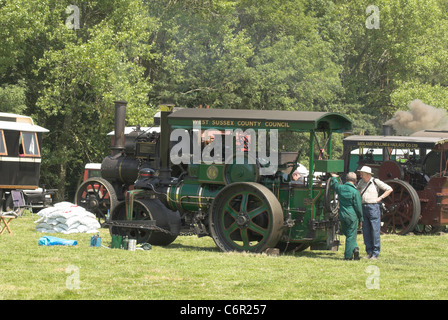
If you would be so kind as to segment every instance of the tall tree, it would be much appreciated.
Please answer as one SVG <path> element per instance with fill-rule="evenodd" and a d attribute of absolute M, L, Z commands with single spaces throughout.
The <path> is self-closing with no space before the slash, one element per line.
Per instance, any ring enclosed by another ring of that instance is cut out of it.
<path fill-rule="evenodd" d="M 153 121 L 148 115 L 155 113 L 147 105 L 148 93 L 150 85 L 145 76 L 145 70 L 140 62 L 148 58 L 150 47 L 148 40 L 155 25 L 140 1 L 134 1 L 116 1 L 112 4 L 108 1 L 84 1 L 79 3 L 81 18 L 79 29 L 68 29 L 64 19 L 52 20 L 47 36 L 51 44 L 38 61 L 35 70 L 37 76 L 43 80 L 36 103 L 36 114 L 41 123 L 50 129 L 47 139 L 51 140 L 44 152 L 44 164 L 45 176 L 51 184 L 56 180 L 60 198 L 65 199 L 75 191 L 77 179 L 85 162 L 100 161 L 107 152 L 107 133 L 113 129 L 113 100 L 128 100 L 128 122 L 145 125 Z M 53 10 L 63 14 L 68 6 L 68 2 L 59 2 Z"/>
<path fill-rule="evenodd" d="M 252 49 L 244 32 L 235 31 L 236 20 L 233 15 L 234 9 L 234 1 L 176 1 L 163 0 L 148 2 L 150 14 L 158 18 L 159 28 L 154 36 L 154 48 L 158 58 L 148 62 L 147 68 L 155 88 L 151 93 L 151 102 L 156 103 L 169 101 L 183 107 L 197 107 L 202 104 L 217 107 L 238 107 L 244 104 L 242 92 L 251 86 L 251 70 L 248 66 L 248 61 L 253 54 Z"/>
<path fill-rule="evenodd" d="M 345 57 L 344 71 L 342 75 L 343 84 L 346 91 L 345 103 L 360 103 L 366 112 L 375 116 L 377 120 L 376 124 L 377 128 L 398 109 L 406 108 L 410 101 L 430 96 L 436 91 L 439 97 L 444 95 L 446 83 L 447 28 L 446 13 L 443 9 L 443 1 L 431 0 L 427 1 L 409 0 L 376 1 L 373 7 L 369 1 L 338 1 L 339 8 L 347 41 L 344 45 Z"/>
<path fill-rule="evenodd" d="M 280 1 L 263 1 L 241 0 L 237 7 L 239 19 L 239 29 L 247 31 L 254 49 L 254 56 L 251 60 L 250 66 L 254 69 L 255 84 L 253 92 L 250 96 L 250 104 L 252 108 L 263 109 L 314 110 L 321 110 L 330 103 L 336 102 L 342 91 L 339 75 L 341 71 L 339 52 L 335 48 L 334 41 L 328 40 L 336 36 L 335 19 L 337 11 L 331 1 L 320 1 L 323 6 L 316 6 L 313 1 L 300 1 L 296 0 Z"/>

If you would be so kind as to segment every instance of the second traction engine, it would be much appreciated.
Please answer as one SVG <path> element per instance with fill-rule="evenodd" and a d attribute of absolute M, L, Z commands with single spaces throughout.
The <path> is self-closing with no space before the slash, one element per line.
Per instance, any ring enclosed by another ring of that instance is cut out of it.
<path fill-rule="evenodd" d="M 382 232 L 387 233 L 406 234 L 410 232 L 421 233 L 435 232 L 443 230 L 448 223 L 448 176 L 447 172 L 448 158 L 448 132 L 439 130 L 425 130 L 416 132 L 409 136 L 398 136 L 393 134 L 391 127 L 384 125 L 383 130 L 384 134 L 380 136 L 362 135 L 355 135 L 347 137 L 343 140 L 344 148 L 345 171 L 355 171 L 364 165 L 371 166 L 375 177 L 391 185 L 394 190 L 392 194 L 384 200 L 385 209 L 382 216 Z"/>

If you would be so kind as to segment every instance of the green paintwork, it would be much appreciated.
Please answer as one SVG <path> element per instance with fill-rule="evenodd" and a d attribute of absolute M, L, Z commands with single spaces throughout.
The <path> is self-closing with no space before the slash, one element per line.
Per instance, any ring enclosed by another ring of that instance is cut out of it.
<path fill-rule="evenodd" d="M 317 160 L 315 163 L 315 171 L 320 172 L 333 172 L 335 173 L 340 172 L 344 172 L 344 161 L 342 160 Z"/>

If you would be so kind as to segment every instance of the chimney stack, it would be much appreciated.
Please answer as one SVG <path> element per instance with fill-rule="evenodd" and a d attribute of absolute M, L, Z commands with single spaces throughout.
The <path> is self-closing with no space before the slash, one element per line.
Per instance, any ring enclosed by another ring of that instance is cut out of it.
<path fill-rule="evenodd" d="M 125 147 L 125 126 L 127 101 L 114 101 L 115 105 L 115 116 L 114 139 L 114 144 L 111 148 L 113 155 L 119 154 L 124 151 Z"/>

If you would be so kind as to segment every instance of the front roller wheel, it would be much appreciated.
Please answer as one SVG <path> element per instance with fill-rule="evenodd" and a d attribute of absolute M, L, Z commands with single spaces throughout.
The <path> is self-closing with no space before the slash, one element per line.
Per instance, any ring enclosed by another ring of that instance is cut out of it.
<path fill-rule="evenodd" d="M 137 243 L 149 243 L 153 245 L 166 246 L 173 242 L 177 237 L 180 226 L 180 216 L 178 212 L 175 212 L 168 209 L 157 199 L 147 200 L 149 199 L 135 199 L 133 204 L 132 217 L 132 221 L 145 220 L 156 220 L 156 226 L 167 231 L 167 232 L 146 229 L 127 228 L 112 226 L 110 228 L 110 235 L 117 235 L 126 236 L 137 240 Z M 125 201 L 121 201 L 115 208 L 112 214 L 112 221 L 123 221 L 127 220 L 126 213 L 126 205 Z"/>
<path fill-rule="evenodd" d="M 224 251 L 243 251 L 259 253 L 268 248 L 275 247 L 281 236 L 283 223 L 283 210 L 278 200 L 270 190 L 260 184 L 251 182 L 242 182 L 228 185 L 220 191 L 214 200 L 209 218 L 210 232 L 217 246 Z"/>

